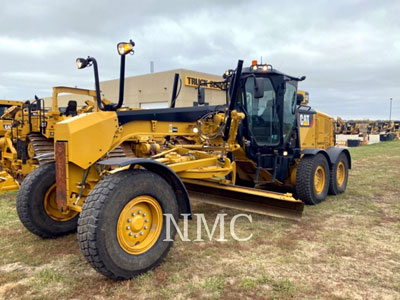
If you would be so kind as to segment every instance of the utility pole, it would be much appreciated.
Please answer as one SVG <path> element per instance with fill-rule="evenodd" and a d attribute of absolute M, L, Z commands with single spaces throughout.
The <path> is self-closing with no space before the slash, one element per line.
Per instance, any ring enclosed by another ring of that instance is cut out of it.
<path fill-rule="evenodd" d="M 154 61 L 150 61 L 150 73 L 154 73 Z"/>
<path fill-rule="evenodd" d="M 390 111 L 389 122 L 391 122 L 392 108 L 392 98 L 390 98 Z"/>

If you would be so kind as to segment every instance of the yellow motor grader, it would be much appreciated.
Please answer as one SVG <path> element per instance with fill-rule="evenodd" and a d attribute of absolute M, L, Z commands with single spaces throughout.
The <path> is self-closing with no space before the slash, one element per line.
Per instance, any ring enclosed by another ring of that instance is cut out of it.
<path fill-rule="evenodd" d="M 0 173 L 0 193 L 6 191 L 17 190 L 20 184 L 27 174 L 39 165 L 53 160 L 54 146 L 54 126 L 56 123 L 81 113 L 94 111 L 96 107 L 96 91 L 90 90 L 67 87 L 53 87 L 52 104 L 50 110 L 45 109 L 44 103 L 43 99 L 36 98 L 34 101 L 16 102 L 4 103 L 6 109 L 3 109 L 1 119 L 3 132 L 0 132 L 0 162 L 2 170 Z M 78 95 L 83 95 L 88 97 L 83 106 L 78 107 L 76 100 L 69 100 L 67 107 L 59 107 L 58 102 L 59 94 L 68 94 L 73 98 Z"/>
<path fill-rule="evenodd" d="M 344 134 L 348 135 L 353 134 L 353 135 L 361 133 L 360 132 L 359 123 L 352 121 L 344 121 L 342 118 L 338 117 L 335 123 L 335 133 L 338 134 Z"/>
<path fill-rule="evenodd" d="M 367 134 L 379 134 L 378 122 L 374 121 L 370 122 L 369 122 L 367 126 Z"/>
<path fill-rule="evenodd" d="M 352 121 L 349 121 L 345 122 L 345 125 L 343 130 L 343 134 L 355 135 L 360 133 L 359 124 L 356 122 Z"/>
<path fill-rule="evenodd" d="M 336 121 L 335 124 L 335 133 L 337 134 L 341 134 L 343 133 L 345 129 L 346 123 L 343 119 L 338 116 Z"/>
<path fill-rule="evenodd" d="M 22 184 L 17 197 L 17 209 L 20 220 L 28 230 L 37 235 L 46 238 L 61 236 L 77 229 L 79 245 L 84 256 L 91 266 L 105 276 L 116 279 L 128 279 L 157 266 L 167 254 L 174 240 L 166 240 L 167 213 L 176 220 L 183 214 L 191 214 L 190 199 L 200 199 L 220 205 L 268 215 L 296 219 L 301 216 L 304 204 L 316 204 L 324 200 L 328 193 L 337 194 L 345 191 L 351 161 L 349 151 L 334 146 L 334 119 L 303 104 L 305 99 L 297 94 L 297 84 L 306 77 L 298 78 L 279 72 L 270 65 L 261 65 L 254 61 L 250 67 L 243 68 L 243 61 L 239 60 L 237 68 L 226 72 L 224 81 L 212 83 L 227 92 L 227 105 L 207 106 L 199 86 L 198 107 L 117 111 L 123 101 L 125 55 L 132 52 L 134 43 L 118 44 L 121 61 L 120 95 L 118 104 L 102 106 L 97 98 L 100 111 L 65 120 L 55 125 L 55 162 L 42 165 L 29 174 Z M 296 194 L 274 192 L 262 188 L 271 184 L 294 189 Z M 120 146 L 125 150 L 126 157 L 107 158 L 107 153 Z M 77 59 L 78 67 L 82 68 L 88 65 L 87 59 Z M 175 237 L 176 229 L 172 228 L 170 237 Z M 173 94 L 173 103 L 177 97 Z"/>
<path fill-rule="evenodd" d="M 0 100 L 0 116 L 1 116 L 10 108 L 14 106 L 18 107 L 22 107 L 24 103 L 23 101 L 7 100 Z M 10 128 L 12 123 L 12 119 L 8 118 L 0 118 L 0 137 L 2 137 L 4 136 L 6 131 Z"/>
<path fill-rule="evenodd" d="M 393 121 L 390 129 L 390 133 L 393 134 L 394 138 L 395 139 L 399 140 L 400 138 L 400 121 Z"/>

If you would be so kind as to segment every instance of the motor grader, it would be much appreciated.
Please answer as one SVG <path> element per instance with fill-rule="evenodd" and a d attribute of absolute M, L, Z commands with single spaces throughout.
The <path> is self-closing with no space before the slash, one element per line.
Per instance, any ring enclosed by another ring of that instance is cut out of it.
<path fill-rule="evenodd" d="M 345 124 L 343 131 L 343 134 L 355 135 L 360 133 L 359 124 L 357 122 L 351 121 L 347 121 Z"/>
<path fill-rule="evenodd" d="M 335 124 L 335 133 L 337 134 L 341 134 L 343 133 L 345 129 L 346 123 L 343 119 L 338 116 L 336 121 Z"/>
<path fill-rule="evenodd" d="M 3 169 L 0 165 L 0 193 L 4 191 L 14 190 L 15 188 L 14 180 L 11 178 L 7 172 L 3 171 Z M 4 113 L 12 107 L 22 107 L 24 103 L 23 101 L 7 100 L 0 100 L 0 116 L 4 116 Z M 5 116 L 4 118 L 0 117 L 0 141 L 4 137 L 6 133 L 11 127 L 13 122 L 12 118 Z"/>
<path fill-rule="evenodd" d="M 367 134 L 379 134 L 378 122 L 374 121 L 370 122 L 369 122 L 367 126 Z"/>
<path fill-rule="evenodd" d="M 324 200 L 328 193 L 337 194 L 345 191 L 351 161 L 349 151 L 334 146 L 334 119 L 303 104 L 305 99 L 297 94 L 297 84 L 306 77 L 298 78 L 279 72 L 270 65 L 260 65 L 255 62 L 249 68 L 243 68 L 243 61 L 239 60 L 236 69 L 227 71 L 223 82 L 213 83 L 226 91 L 228 104 L 219 106 L 204 105 L 203 93 L 199 92 L 198 106 L 162 109 L 116 111 L 122 105 L 125 55 L 132 51 L 133 43 L 119 43 L 118 48 L 121 58 L 120 96 L 118 104 L 100 107 L 101 111 L 85 114 L 55 124 L 55 162 L 42 165 L 29 174 L 22 184 L 17 197 L 17 209 L 20 220 L 29 231 L 46 239 L 61 236 L 77 229 L 79 245 L 84 256 L 91 266 L 106 277 L 117 279 L 128 279 L 157 266 L 167 254 L 174 241 L 166 240 L 166 213 L 177 219 L 184 214 L 191 214 L 190 200 L 199 199 L 223 206 L 274 216 L 297 219 L 301 216 L 304 204 L 316 204 Z M 290 193 L 279 193 L 263 189 L 268 183 L 296 189 L 296 198 Z M 106 158 L 108 153 L 122 144 L 127 156 L 120 158 Z M 78 68 L 88 66 L 88 60 L 78 59 Z M 170 237 L 175 237 L 176 229 L 172 228 Z"/>
<path fill-rule="evenodd" d="M 7 109 L 3 109 L 1 120 L 3 123 L 0 141 L 1 168 L 0 177 L 0 193 L 6 191 L 17 190 L 20 184 L 27 174 L 39 165 L 53 160 L 54 146 L 53 148 L 54 126 L 56 123 L 84 112 L 90 112 L 96 110 L 96 91 L 90 90 L 67 87 L 53 87 L 52 101 L 50 110 L 45 109 L 44 100 L 37 98 L 32 101 L 5 103 Z M 88 97 L 84 104 L 78 107 L 76 100 L 70 100 L 65 108 L 58 105 L 59 95 L 66 93 L 73 99 L 76 95 L 83 95 Z"/>
<path fill-rule="evenodd" d="M 2 116 L 9 108 L 14 106 L 21 107 L 22 107 L 23 103 L 23 101 L 8 100 L 0 100 L 0 116 Z M 8 130 L 11 126 L 12 123 L 12 119 L 8 118 L 1 119 L 0 117 L 0 137 L 3 137 L 5 134 L 6 130 Z"/>

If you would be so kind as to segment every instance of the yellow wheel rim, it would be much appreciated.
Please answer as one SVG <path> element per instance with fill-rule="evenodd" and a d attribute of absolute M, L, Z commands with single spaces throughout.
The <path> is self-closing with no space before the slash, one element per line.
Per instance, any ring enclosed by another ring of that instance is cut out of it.
<path fill-rule="evenodd" d="M 342 186 L 345 180 L 345 166 L 343 162 L 339 162 L 338 167 L 337 165 L 336 176 L 337 184 L 338 186 Z"/>
<path fill-rule="evenodd" d="M 27 149 L 27 153 L 29 157 L 29 158 L 33 158 L 35 155 L 35 153 L 32 143 L 28 143 Z"/>
<path fill-rule="evenodd" d="M 48 190 L 45 195 L 44 200 L 44 208 L 47 215 L 51 218 L 56 221 L 61 221 L 61 222 L 70 220 L 74 218 L 78 213 L 79 212 L 68 210 L 67 212 L 63 213 L 59 210 L 56 201 L 56 184 L 53 184 Z"/>
<path fill-rule="evenodd" d="M 326 178 L 325 170 L 322 166 L 318 166 L 315 172 L 314 179 L 314 185 L 315 191 L 317 194 L 321 194 L 325 186 L 325 182 Z"/>
<path fill-rule="evenodd" d="M 144 253 L 150 249 L 157 241 L 160 235 L 163 224 L 163 218 L 162 209 L 157 200 L 149 196 L 138 196 L 128 202 L 121 212 L 117 224 L 117 237 L 119 244 L 123 250 L 130 254 L 137 255 Z"/>

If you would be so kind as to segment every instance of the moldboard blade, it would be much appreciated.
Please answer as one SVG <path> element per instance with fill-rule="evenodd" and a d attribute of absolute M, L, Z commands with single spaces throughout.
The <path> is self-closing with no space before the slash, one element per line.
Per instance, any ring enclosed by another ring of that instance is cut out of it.
<path fill-rule="evenodd" d="M 285 194 L 274 192 L 256 189 L 237 186 L 227 186 L 205 181 L 187 179 L 183 179 L 184 183 L 189 193 L 190 199 L 202 202 L 230 208 L 259 214 L 276 217 L 295 220 L 300 220 L 304 206 L 303 202 L 292 197 L 290 193 Z"/>

